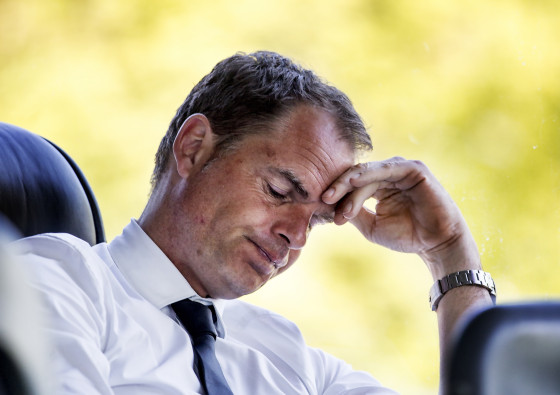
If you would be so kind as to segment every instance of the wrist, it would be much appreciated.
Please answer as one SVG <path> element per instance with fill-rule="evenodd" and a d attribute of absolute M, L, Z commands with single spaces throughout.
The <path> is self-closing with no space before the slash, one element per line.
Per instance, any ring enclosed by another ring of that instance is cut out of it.
<path fill-rule="evenodd" d="M 481 270 L 482 268 L 480 256 L 474 239 L 469 235 L 461 235 L 438 247 L 421 253 L 419 255 L 425 263 L 429 270 L 434 281 L 436 281 L 450 274 L 464 270 Z"/>
<path fill-rule="evenodd" d="M 496 286 L 490 274 L 481 270 L 464 270 L 446 275 L 438 280 L 436 280 L 430 290 L 429 296 L 429 300 L 432 311 L 436 311 L 440 301 L 450 290 L 465 286 L 474 286 L 486 289 L 489 293 L 493 303 L 495 304 L 496 298 Z"/>

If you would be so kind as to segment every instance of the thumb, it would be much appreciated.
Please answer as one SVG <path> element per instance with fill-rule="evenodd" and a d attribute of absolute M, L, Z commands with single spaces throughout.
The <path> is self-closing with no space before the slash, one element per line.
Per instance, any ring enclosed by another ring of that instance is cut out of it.
<path fill-rule="evenodd" d="M 375 230 L 377 217 L 376 213 L 372 210 L 365 207 L 362 207 L 357 215 L 349 221 L 353 225 L 361 232 L 364 237 L 371 241 L 373 240 L 373 235 Z"/>

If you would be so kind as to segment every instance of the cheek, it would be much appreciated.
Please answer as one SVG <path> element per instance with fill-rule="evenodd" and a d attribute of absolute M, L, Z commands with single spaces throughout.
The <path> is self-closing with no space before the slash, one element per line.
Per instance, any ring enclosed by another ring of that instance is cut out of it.
<path fill-rule="evenodd" d="M 214 206 L 212 212 L 207 212 L 207 216 L 197 216 L 198 220 L 206 221 L 207 228 L 211 229 L 214 233 L 226 238 L 229 236 L 234 237 L 238 236 L 239 232 L 250 234 L 256 232 L 265 232 L 267 225 L 271 224 L 269 212 L 257 201 L 242 197 L 229 194 L 227 199 L 223 200 L 220 204 Z"/>
<path fill-rule="evenodd" d="M 262 190 L 257 187 L 241 187 L 227 192 L 223 208 L 228 212 L 230 216 L 242 218 L 256 225 L 262 222 L 265 223 L 270 223 L 271 218 L 274 214 L 275 207 L 264 194 Z"/>
<path fill-rule="evenodd" d="M 204 225 L 206 222 L 206 218 L 203 214 L 199 214 L 195 216 L 195 221 L 197 224 Z"/>

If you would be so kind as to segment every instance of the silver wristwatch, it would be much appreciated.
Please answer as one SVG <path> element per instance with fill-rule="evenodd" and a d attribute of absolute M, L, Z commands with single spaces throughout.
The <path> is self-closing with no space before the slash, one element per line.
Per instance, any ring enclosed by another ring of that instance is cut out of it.
<path fill-rule="evenodd" d="M 490 274 L 481 270 L 465 270 L 450 274 L 435 282 L 430 290 L 429 299 L 432 311 L 436 311 L 439 303 L 445 293 L 454 288 L 466 285 L 473 285 L 485 288 L 489 291 L 493 301 L 495 304 L 496 294 L 496 289 L 495 284 Z"/>

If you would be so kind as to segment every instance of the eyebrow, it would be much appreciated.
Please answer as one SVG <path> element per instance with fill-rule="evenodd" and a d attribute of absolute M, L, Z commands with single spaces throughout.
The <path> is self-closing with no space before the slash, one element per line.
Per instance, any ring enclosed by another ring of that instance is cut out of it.
<path fill-rule="evenodd" d="M 304 187 L 302 183 L 299 179 L 294 173 L 294 172 L 288 169 L 274 168 L 270 168 L 271 171 L 276 173 L 280 175 L 290 182 L 295 190 L 299 195 L 305 199 L 308 199 L 309 195 L 308 191 Z"/>
<path fill-rule="evenodd" d="M 279 174 L 292 184 L 297 193 L 305 199 L 309 198 L 309 193 L 305 188 L 302 183 L 292 170 L 273 167 L 268 168 L 271 172 Z M 319 219 L 319 223 L 334 223 L 334 214 L 314 214 L 315 218 Z"/>
<path fill-rule="evenodd" d="M 314 217 L 319 219 L 318 225 L 319 224 L 333 223 L 334 221 L 334 215 L 330 214 L 314 214 Z"/>

